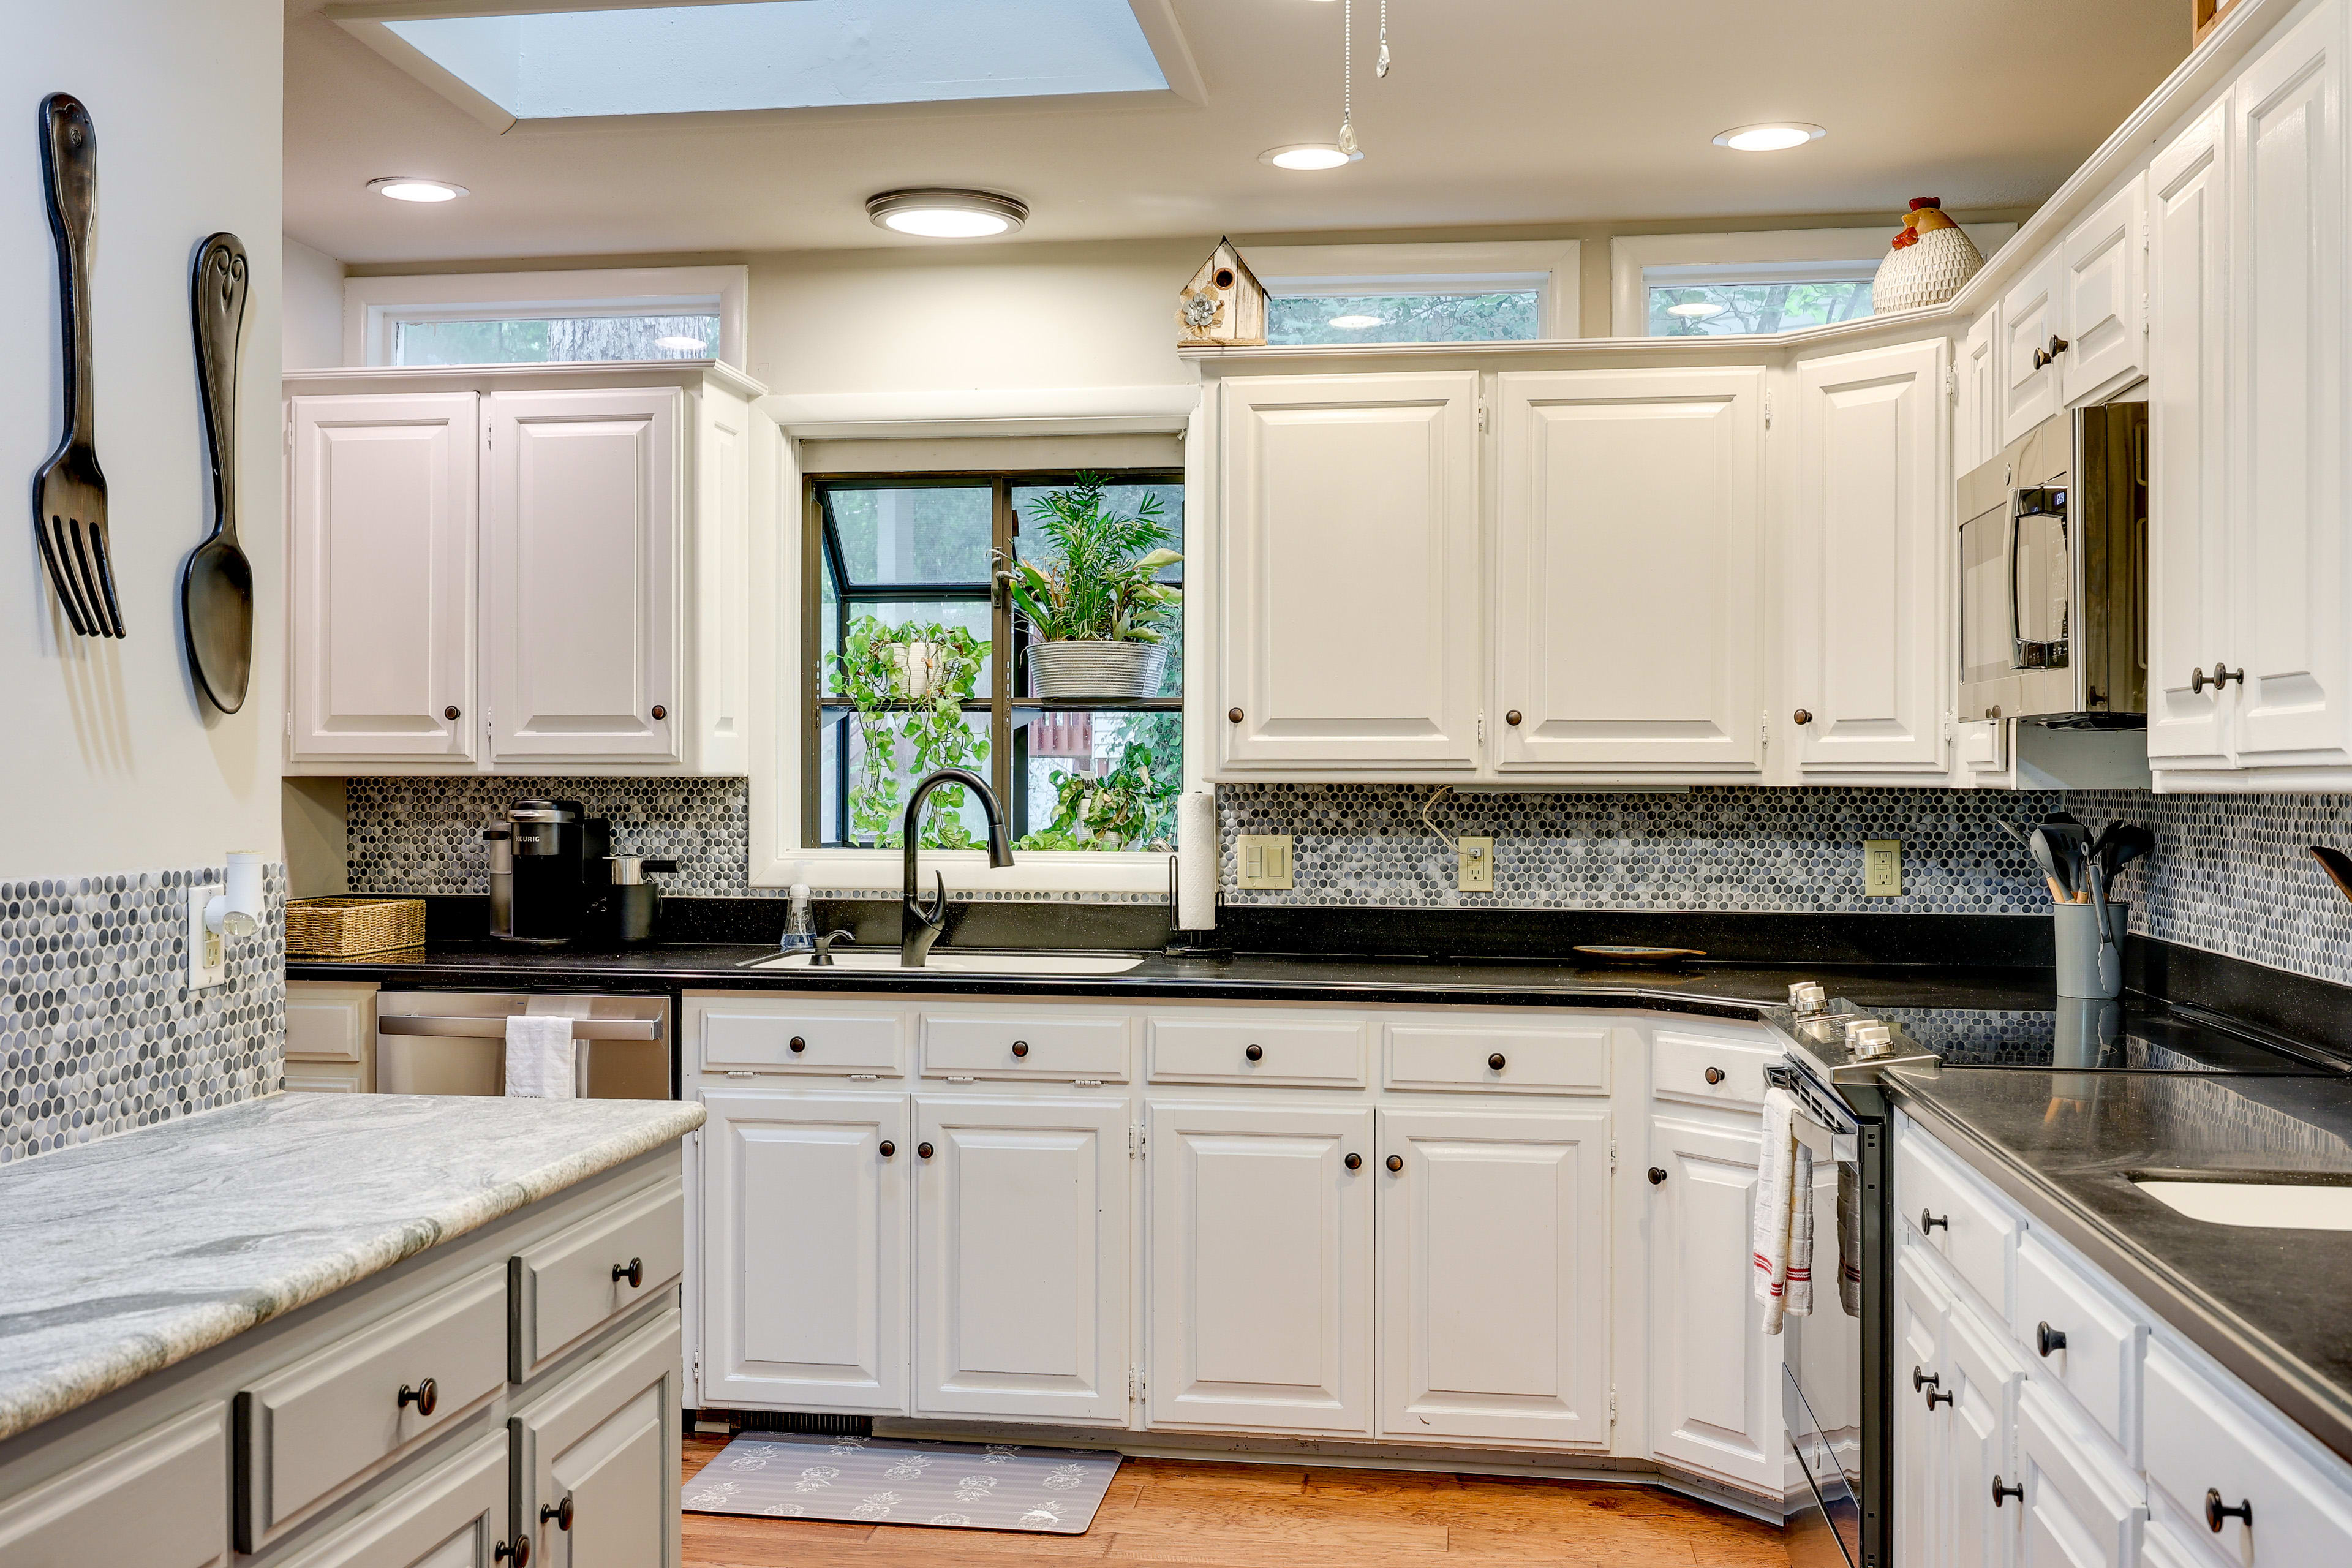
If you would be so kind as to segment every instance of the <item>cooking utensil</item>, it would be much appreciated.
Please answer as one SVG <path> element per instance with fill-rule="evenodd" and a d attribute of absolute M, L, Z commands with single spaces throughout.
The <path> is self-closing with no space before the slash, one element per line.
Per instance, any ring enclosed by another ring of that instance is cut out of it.
<path fill-rule="evenodd" d="M 84 104 L 68 93 L 53 93 L 41 105 L 44 186 L 58 259 L 63 400 L 68 419 L 58 446 L 35 479 L 36 528 L 40 552 L 69 624 L 78 635 L 121 637 L 126 634 L 116 595 L 107 521 L 107 486 L 95 454 L 89 300 L 90 231 L 95 198 L 95 142 L 93 124 Z"/>
<path fill-rule="evenodd" d="M 2352 899 L 2352 858 L 2336 849 L 2316 845 L 2309 847 L 2309 852 L 2318 862 L 2336 886 L 2348 899 Z"/>
<path fill-rule="evenodd" d="M 236 417 L 242 326 L 247 297 L 249 268 L 245 249 L 236 235 L 224 232 L 209 236 L 198 249 L 191 289 L 200 394 L 207 437 L 214 496 L 214 529 L 186 561 L 181 582 L 184 632 L 192 674 L 207 699 L 225 713 L 236 713 L 245 701 L 251 668 L 253 584 L 250 564 L 238 544 L 236 531 Z"/>
<path fill-rule="evenodd" d="M 2055 902 L 2073 902 L 2073 889 L 2060 870 L 2063 863 L 2058 846 L 2046 828 L 2037 827 L 2029 837 L 2028 843 L 2036 861 L 2043 871 Z"/>
<path fill-rule="evenodd" d="M 2126 866 L 2151 853 L 2156 844 L 2155 833 L 2144 826 L 2119 822 L 2113 827 L 2103 853 L 2108 879 L 2111 885 L 2116 874 Z"/>
<path fill-rule="evenodd" d="M 2097 966 L 2100 991 L 2105 994 L 2113 995 L 2120 993 L 2120 951 L 2115 942 L 2111 929 L 2106 891 L 2106 874 L 2101 863 L 2094 859 L 2088 867 L 2089 883 L 2098 930 Z"/>

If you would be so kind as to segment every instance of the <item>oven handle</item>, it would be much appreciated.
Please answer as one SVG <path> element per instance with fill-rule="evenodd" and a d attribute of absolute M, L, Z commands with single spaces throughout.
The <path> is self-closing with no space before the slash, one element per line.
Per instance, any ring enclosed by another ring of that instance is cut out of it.
<path fill-rule="evenodd" d="M 456 1037 L 504 1038 L 507 1016 L 483 1016 L 378 1015 L 378 1032 L 384 1035 Z M 659 1020 L 572 1019 L 572 1031 L 574 1039 L 653 1042 L 661 1039 Z"/>

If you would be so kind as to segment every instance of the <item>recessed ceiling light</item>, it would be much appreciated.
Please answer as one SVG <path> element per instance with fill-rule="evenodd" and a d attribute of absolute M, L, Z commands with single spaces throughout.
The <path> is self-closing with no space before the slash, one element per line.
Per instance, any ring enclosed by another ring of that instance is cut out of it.
<path fill-rule="evenodd" d="M 445 182 L 403 176 L 375 178 L 368 182 L 367 189 L 392 199 L 407 202 L 426 203 L 446 202 L 468 194 L 467 187 Z"/>
<path fill-rule="evenodd" d="M 1022 227 L 1028 215 L 1026 205 L 1013 197 L 982 191 L 940 188 L 921 188 L 887 192 L 870 197 L 866 206 L 874 224 L 899 233 L 925 237 L 973 238 L 1003 235 Z"/>
<path fill-rule="evenodd" d="M 1704 320 L 1722 313 L 1726 308 L 1723 304 L 1702 301 L 1686 301 L 1666 307 L 1667 313 L 1676 317 L 1693 320 Z"/>
<path fill-rule="evenodd" d="M 664 335 L 654 340 L 656 346 L 665 350 L 681 353 L 699 353 L 707 349 L 707 342 L 701 339 L 682 335 Z"/>
<path fill-rule="evenodd" d="M 1361 159 L 1361 151 L 1346 151 L 1335 143 L 1306 143 L 1275 148 L 1260 153 L 1259 162 L 1287 170 L 1314 171 L 1333 169 Z"/>
<path fill-rule="evenodd" d="M 1735 128 L 1718 134 L 1713 140 L 1716 144 L 1744 152 L 1766 152 L 1791 149 L 1826 135 L 1824 127 L 1803 122 L 1769 122 Z"/>
<path fill-rule="evenodd" d="M 1380 325 L 1382 319 L 1375 315 L 1362 314 L 1349 314 L 1329 318 L 1328 325 L 1345 330 L 1359 330 Z"/>

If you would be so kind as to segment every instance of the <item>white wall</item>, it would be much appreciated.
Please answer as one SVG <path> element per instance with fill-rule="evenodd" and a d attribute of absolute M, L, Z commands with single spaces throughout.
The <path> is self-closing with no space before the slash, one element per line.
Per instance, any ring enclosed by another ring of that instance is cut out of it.
<path fill-rule="evenodd" d="M 281 721 L 282 525 L 277 383 L 280 349 L 282 0 L 76 0 L 69 5 L 10 5 L 0 85 L 11 128 L 0 141 L 0 269 L 14 305 L 0 320 L 11 374 L 0 380 L 0 472 L 15 476 L 16 522 L 0 532 L 0 689 L 8 698 L 6 742 L 0 745 L 0 879 L 217 865 L 230 848 L 280 849 L 277 731 Z M 119 642 L 76 638 L 51 598 L 31 536 L 25 496 L 61 429 L 56 271 L 35 136 L 35 105 L 58 89 L 87 103 L 97 132 L 98 196 L 92 295 L 97 451 L 110 486 L 110 527 L 128 637 Z M 222 228 L 244 239 L 252 263 L 242 385 L 241 531 L 255 574 L 257 641 L 253 685 L 241 714 L 226 718 L 204 705 L 186 672 L 177 616 L 181 564 L 209 526 L 210 497 L 193 360 L 188 272 L 198 243 Z"/>
<path fill-rule="evenodd" d="M 343 266 L 340 260 L 287 236 L 283 239 L 283 368 L 289 370 L 339 366 L 342 362 Z"/>

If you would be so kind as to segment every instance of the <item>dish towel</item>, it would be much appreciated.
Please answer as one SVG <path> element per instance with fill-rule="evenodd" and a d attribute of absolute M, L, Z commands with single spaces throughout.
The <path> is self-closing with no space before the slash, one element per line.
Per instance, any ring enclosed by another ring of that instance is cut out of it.
<path fill-rule="evenodd" d="M 575 1043 L 571 1016 L 514 1014 L 506 1019 L 505 1092 L 509 1097 L 575 1099 Z"/>
<path fill-rule="evenodd" d="M 1813 1153 L 1802 1142 L 1793 1145 L 1793 1172 L 1790 1186 L 1791 1199 L 1785 1311 L 1788 1316 L 1810 1316 L 1813 1307 L 1812 1265 L 1814 1250 Z"/>
<path fill-rule="evenodd" d="M 1792 1257 L 1792 1227 L 1800 1186 L 1797 1180 L 1798 1155 L 1803 1152 L 1795 1141 L 1791 1120 L 1795 1110 L 1792 1098 L 1776 1086 L 1766 1090 L 1759 1186 L 1755 1204 L 1752 1258 L 1756 1272 L 1753 1294 L 1762 1306 L 1762 1328 L 1767 1334 L 1779 1334 L 1789 1305 Z M 1807 1310 L 1810 1306 L 1810 1215 L 1806 1239 Z"/>

